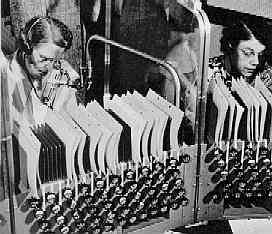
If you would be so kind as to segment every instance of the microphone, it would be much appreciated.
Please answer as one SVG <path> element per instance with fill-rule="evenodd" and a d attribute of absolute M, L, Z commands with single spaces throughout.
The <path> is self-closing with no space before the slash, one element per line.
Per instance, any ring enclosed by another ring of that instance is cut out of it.
<path fill-rule="evenodd" d="M 56 87 L 65 86 L 78 89 L 82 89 L 82 81 L 81 77 L 79 77 L 73 80 L 71 78 L 68 71 L 61 68 L 61 64 L 60 61 L 55 61 L 53 65 L 55 71 L 47 81 L 47 82 Z M 61 81 L 63 76 L 67 77 L 66 78 L 66 81 Z"/>
<path fill-rule="evenodd" d="M 58 87 L 61 86 L 65 86 L 77 89 L 81 89 L 81 82 L 80 78 L 78 78 L 74 80 L 73 81 L 69 80 L 66 82 L 64 82 L 58 81 L 54 79 L 48 80 L 48 82 Z"/>

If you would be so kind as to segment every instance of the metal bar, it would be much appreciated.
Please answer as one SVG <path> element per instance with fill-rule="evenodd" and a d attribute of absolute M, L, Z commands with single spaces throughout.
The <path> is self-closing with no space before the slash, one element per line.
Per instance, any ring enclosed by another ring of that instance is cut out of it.
<path fill-rule="evenodd" d="M 88 65 L 89 69 L 89 74 L 88 79 L 91 80 L 91 72 L 90 74 L 91 68 L 91 63 L 89 46 L 91 42 L 95 40 L 103 42 L 119 48 L 120 49 L 124 50 L 137 55 L 151 61 L 164 67 L 168 70 L 174 79 L 175 87 L 175 104 L 179 109 L 180 107 L 180 93 L 181 87 L 185 89 L 191 84 L 189 82 L 182 74 L 178 75 L 178 74 L 174 68 L 168 63 L 143 52 L 142 52 L 121 44 L 112 40 L 110 40 L 98 35 L 93 35 L 88 39 L 86 48 Z"/>
<path fill-rule="evenodd" d="M 3 132 L 3 136 L 1 136 L 1 141 L 0 143 L 2 148 L 2 144 L 6 144 L 6 152 L 4 152 L 5 162 L 6 160 L 7 185 L 9 205 L 10 223 L 10 228 L 11 234 L 15 234 L 16 233 L 15 228 L 15 219 L 14 204 L 13 197 L 14 193 L 13 184 L 13 180 L 12 165 L 11 165 L 13 158 L 13 150 L 11 132 L 11 125 L 12 121 L 10 113 L 10 104 L 8 90 L 8 83 L 6 71 L 4 70 L 5 68 L 1 67 L 1 82 L 1 100 L 2 104 L 1 115 L 2 115 L 1 119 L 3 119 L 1 133 L 2 134 Z"/>
<path fill-rule="evenodd" d="M 206 15 L 201 9 L 198 14 L 201 18 L 199 19 L 201 23 L 202 30 L 200 30 L 204 33 L 202 36 L 202 47 L 203 45 L 201 56 L 202 54 L 201 60 L 201 64 L 200 71 L 201 81 L 198 87 L 197 108 L 197 118 L 196 118 L 198 122 L 196 130 L 197 132 L 196 137 L 196 141 L 198 146 L 197 155 L 196 183 L 196 189 L 194 218 L 196 223 L 198 220 L 199 196 L 200 189 L 201 163 L 202 149 L 202 145 L 204 141 L 205 121 L 206 105 L 207 83 L 208 63 L 209 54 L 210 40 L 210 24 Z"/>
<path fill-rule="evenodd" d="M 104 94 L 106 94 L 106 96 L 109 96 L 110 92 L 110 56 L 111 52 L 110 49 L 110 45 L 106 43 L 105 46 L 105 51 L 104 62 L 105 66 L 104 71 Z M 112 1 L 110 0 L 106 0 L 106 7 L 105 26 L 105 38 L 111 38 L 111 9 Z"/>
<path fill-rule="evenodd" d="M 207 92 L 208 64 L 210 45 L 210 24 L 206 14 L 204 11 L 200 10 L 199 13 L 203 21 L 204 40 L 203 47 L 203 52 L 201 72 L 201 82 L 199 86 L 198 101 L 197 99 L 198 105 L 198 109 L 197 116 L 198 122 L 197 135 L 196 133 L 198 147 L 197 154 L 197 158 L 196 179 L 195 208 L 194 212 L 195 222 L 198 222 L 198 214 L 200 189 L 201 163 L 202 151 L 202 146 L 204 142 L 205 122 L 206 106 Z"/>
<path fill-rule="evenodd" d="M 196 183 L 195 189 L 194 210 L 194 222 L 197 223 L 198 221 L 199 192 L 200 190 L 199 185 L 200 187 L 200 182 L 201 160 L 201 156 L 202 152 L 201 145 L 199 141 L 199 134 L 201 127 L 201 107 L 201 103 L 202 103 L 200 98 L 201 96 L 202 90 L 201 85 L 202 87 L 203 73 L 204 56 L 205 48 L 204 50 L 205 40 L 205 29 L 204 25 L 203 20 L 199 12 L 200 11 L 193 11 L 194 15 L 195 15 L 198 22 L 199 27 L 200 39 L 200 50 L 199 67 L 198 80 L 197 93 L 196 108 L 195 129 L 195 143 L 197 146 L 197 157 L 196 170 L 195 185 Z"/>
<path fill-rule="evenodd" d="M 197 0 L 192 3 L 192 8 L 187 6 L 185 1 L 178 1 L 179 3 L 193 14 L 195 15 L 198 22 L 200 35 L 200 49 L 199 68 L 197 94 L 196 118 L 195 127 L 195 144 L 197 144 L 197 154 L 196 177 L 196 181 L 194 207 L 194 222 L 198 222 L 198 209 L 199 203 L 200 181 L 201 163 L 202 149 L 202 145 L 204 142 L 205 120 L 206 106 L 207 82 L 208 63 L 210 44 L 210 24 L 206 14 L 201 8 L 201 1 Z"/>
<path fill-rule="evenodd" d="M 199 195 L 200 189 L 200 178 L 202 149 L 202 146 L 204 142 L 205 122 L 206 107 L 207 87 L 208 65 L 210 45 L 210 24 L 208 19 L 207 16 L 204 11 L 200 10 L 199 13 L 203 21 L 203 25 L 204 37 L 203 52 L 201 72 L 201 81 L 199 89 L 198 98 L 198 118 L 197 141 L 198 146 L 197 157 L 197 167 L 196 174 L 197 172 L 196 180 L 197 188 L 195 201 L 196 199 L 196 204 L 195 215 L 196 221 L 198 221 L 197 216 L 198 218 Z"/>
<path fill-rule="evenodd" d="M 200 13 L 198 11 L 194 13 L 198 22 L 199 27 L 200 39 L 200 50 L 199 55 L 200 53 L 199 62 L 198 79 L 197 94 L 197 98 L 196 102 L 197 102 L 196 110 L 196 114 L 195 131 L 196 131 L 195 138 L 195 142 L 197 145 L 199 136 L 198 131 L 201 127 L 200 121 L 199 121 L 201 113 L 201 99 L 203 74 L 204 66 L 204 56 L 205 48 L 204 50 L 205 44 L 205 28 L 203 20 Z"/>
<path fill-rule="evenodd" d="M 0 13 L 0 40 L 1 38 L 0 43 L 0 56 L 2 56 L 2 32 L 1 33 L 2 29 L 2 25 L 1 10 Z M 0 110 L 2 114 L 2 93 L 1 91 L 2 89 L 1 85 L 2 81 L 1 83 L 2 78 L 0 81 L 0 99 L 1 97 L 0 102 Z M 0 135 L 2 139 L 1 132 L 2 122 L 0 117 Z M 1 164 L 2 157 L 1 152 L 2 151 L 0 148 L 0 166 Z M 1 0 L 0 0 L 0 4 L 1 2 Z M 1 148 L 1 144 L 0 146 Z M 2 74 L 1 75 L 2 77 Z"/>
<path fill-rule="evenodd" d="M 204 137 L 205 123 L 205 119 L 207 95 L 208 75 L 208 71 L 210 48 L 210 40 L 211 26 L 208 18 L 206 13 L 202 10 L 201 9 L 200 13 L 203 19 L 205 30 L 206 35 L 205 36 L 205 42 L 204 46 L 205 52 L 204 50 L 203 64 L 202 77 L 201 90 L 201 94 L 199 98 L 199 100 L 201 100 L 202 105 L 200 122 L 201 130 L 199 136 L 201 144 L 202 143 L 204 143 Z"/>
<path fill-rule="evenodd" d="M 16 234 L 15 227 L 15 217 L 13 197 L 13 178 L 11 178 L 12 172 L 11 174 L 12 167 L 11 169 L 10 159 L 13 159 L 12 136 L 11 138 L 11 122 L 12 120 L 10 114 L 10 105 L 8 91 L 8 83 L 6 71 L 3 72 L 3 65 L 1 65 L 0 68 L 1 77 L 0 82 L 0 101 L 1 119 L 0 132 L 1 138 L 0 147 L 2 147 L 2 144 L 6 144 L 6 151 L 5 155 L 7 175 L 8 190 L 9 202 L 10 224 L 10 230 L 11 234 Z M 1 31 L 2 24 L 1 19 L 1 10 L 0 13 L 0 38 L 2 38 Z M 1 41 L 0 39 L 0 56 L 4 56 L 2 52 Z M 2 123 L 2 115 L 4 120 Z M 3 132 L 1 128 L 5 128 Z M 0 155 L 0 160 L 2 160 L 1 156 L 3 155 Z M 2 131 L 4 134 L 4 136 L 2 136 Z M 4 91 L 7 93 L 3 94 L 3 92 Z M 3 59 L 1 58 L 0 58 L 1 61 Z"/>
<path fill-rule="evenodd" d="M 82 18 L 80 18 L 81 36 L 81 44 L 82 48 L 81 55 L 81 63 L 79 68 L 80 74 L 80 80 L 82 86 L 84 82 L 84 78 L 86 75 L 87 66 L 86 57 L 86 29 L 84 24 Z M 84 103 L 86 102 L 86 98 L 85 96 L 86 94 L 84 92 Z M 80 87 L 83 88 L 83 86 Z M 80 7 L 82 7 L 81 5 Z"/>

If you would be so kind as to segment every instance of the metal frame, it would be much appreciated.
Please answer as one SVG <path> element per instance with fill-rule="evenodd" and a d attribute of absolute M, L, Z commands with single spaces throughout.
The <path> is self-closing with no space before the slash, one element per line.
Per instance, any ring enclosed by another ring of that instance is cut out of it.
<path fill-rule="evenodd" d="M 6 101 L 6 104 L 1 102 L 3 101 L 1 99 L 0 104 L 1 116 L 0 125 L 0 146 L 2 149 L 2 144 L 6 144 L 6 153 L 5 151 L 3 156 L 0 151 L 0 161 L 2 156 L 6 162 L 7 183 L 8 191 L 9 216 L 10 228 L 10 232 L 11 234 L 15 234 L 16 233 L 15 226 L 15 219 L 14 200 L 13 202 L 14 195 L 13 180 L 13 176 L 11 164 L 11 160 L 13 159 L 12 133 L 11 131 L 12 127 L 11 128 L 12 120 L 10 114 L 10 104 L 9 95 L 7 95 L 4 101 Z M 1 72 L 0 89 L 0 98 L 2 99 L 2 90 L 4 90 L 8 93 L 8 83 L 7 77 L 2 77 L 3 73 L 2 68 L 2 64 L 0 70 L 1 68 L 0 74 Z M 1 20 L 1 10 L 0 13 L 0 39 L 1 37 L 1 25 L 2 27 Z M 0 56 L 4 56 L 2 52 L 1 44 L 1 40 L 0 42 Z M 4 125 L 2 122 L 2 115 L 4 120 Z M 4 76 L 6 76 L 6 71 L 4 71 Z M 7 87 L 2 87 L 2 85 L 3 85 L 7 86 Z M 3 103 L 5 105 L 2 108 Z M 5 136 L 2 136 L 2 132 L 3 134 Z M 3 111 L 2 113 L 2 109 L 3 108 Z"/>
<path fill-rule="evenodd" d="M 211 28 L 210 23 L 206 14 L 201 8 L 201 4 L 200 0 L 196 0 L 187 2 L 177 1 L 195 16 L 198 22 L 200 35 L 200 48 L 199 69 L 198 77 L 197 96 L 196 120 L 195 125 L 196 132 L 195 139 L 195 143 L 198 149 L 197 152 L 197 158 L 196 181 L 194 207 L 194 221 L 197 222 L 198 220 L 199 193 L 200 179 L 202 147 L 204 141 L 205 119 L 206 108 L 207 90 L 208 61 L 209 57 L 210 43 L 210 30 Z M 92 66 L 90 56 L 90 52 L 89 47 L 92 40 L 100 41 L 106 44 L 109 44 L 118 48 L 132 53 L 149 60 L 166 68 L 174 78 L 175 88 L 175 104 L 179 109 L 180 105 L 180 100 L 181 82 L 187 83 L 188 81 L 181 74 L 179 75 L 173 67 L 168 63 L 164 61 L 151 56 L 145 53 L 126 46 L 114 41 L 98 35 L 93 35 L 88 39 L 86 47 L 87 58 L 89 73 L 88 79 L 91 81 L 91 76 Z M 110 79 L 107 75 L 107 78 L 104 77 L 104 104 L 109 100 L 111 96 L 109 92 Z M 110 62 L 109 61 L 105 61 L 106 65 Z"/>
<path fill-rule="evenodd" d="M 97 40 L 95 41 L 100 41 L 106 44 L 109 44 L 118 48 L 129 52 L 137 55 L 155 63 L 164 67 L 168 70 L 174 79 L 175 87 L 175 104 L 179 109 L 180 105 L 180 100 L 181 80 L 185 83 L 188 82 L 184 76 L 179 76 L 173 66 L 172 66 L 168 63 L 164 61 L 154 57 L 146 53 L 142 52 L 141 52 L 130 47 L 126 46 L 114 41 L 98 35 L 93 35 L 88 39 L 86 47 L 88 66 L 89 70 L 89 74 L 88 78 L 90 82 L 91 78 L 91 75 L 92 67 L 91 63 L 89 47 L 91 42 Z M 104 102 L 110 99 L 111 96 L 109 92 L 109 85 L 110 79 L 106 79 L 104 85 Z"/>
<path fill-rule="evenodd" d="M 202 5 L 200 0 L 181 0 L 177 2 L 184 7 L 192 13 L 196 18 L 198 22 L 200 35 L 200 48 L 199 69 L 197 91 L 196 109 L 195 136 L 195 143 L 197 146 L 197 157 L 195 190 L 194 211 L 194 222 L 198 222 L 199 197 L 201 165 L 202 145 L 204 142 L 205 120 L 206 107 L 207 93 L 208 63 L 210 46 L 210 34 L 211 26 L 207 16 L 205 12 L 201 9 Z"/>

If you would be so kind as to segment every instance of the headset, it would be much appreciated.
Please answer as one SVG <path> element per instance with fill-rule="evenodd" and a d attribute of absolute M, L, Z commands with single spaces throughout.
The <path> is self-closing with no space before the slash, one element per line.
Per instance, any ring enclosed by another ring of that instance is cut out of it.
<path fill-rule="evenodd" d="M 40 16 L 42 17 L 37 17 L 37 19 L 30 25 L 28 30 L 24 29 L 21 29 L 18 40 L 18 44 L 22 51 L 24 51 L 27 55 L 31 55 L 33 50 L 33 48 L 30 42 L 31 41 L 30 36 L 32 32 L 34 26 L 38 24 L 41 20 L 48 20 L 49 18 L 45 16 Z M 25 30 L 27 31 L 24 31 Z"/>

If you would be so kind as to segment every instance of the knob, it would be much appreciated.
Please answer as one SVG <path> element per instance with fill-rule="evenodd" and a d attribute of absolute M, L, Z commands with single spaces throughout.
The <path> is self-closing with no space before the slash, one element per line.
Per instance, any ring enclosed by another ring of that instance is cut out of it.
<path fill-rule="evenodd" d="M 52 208 L 52 212 L 55 216 L 56 215 L 60 213 L 64 211 L 63 210 L 61 206 L 59 205 L 54 205 Z"/>
<path fill-rule="evenodd" d="M 252 144 L 251 142 L 247 142 L 244 152 L 245 156 L 249 158 L 251 158 L 252 157 L 254 153 L 253 149 Z"/>
<path fill-rule="evenodd" d="M 83 220 L 79 220 L 81 221 L 76 222 L 75 227 L 75 233 L 84 233 L 84 229 L 87 228 L 85 226 L 85 222 L 84 224 Z"/>
<path fill-rule="evenodd" d="M 217 161 L 221 159 L 223 155 L 223 151 L 220 149 L 216 147 L 217 148 L 215 148 L 210 152 L 206 155 L 205 162 L 207 163 L 211 163 L 213 161 Z"/>
<path fill-rule="evenodd" d="M 51 193 L 47 194 L 46 198 L 48 205 L 54 205 L 56 201 L 56 195 L 54 193 Z"/>
<path fill-rule="evenodd" d="M 28 203 L 30 208 L 33 209 L 39 208 L 41 206 L 42 202 L 40 198 L 38 198 L 32 197 L 28 199 L 27 202 Z"/>
<path fill-rule="evenodd" d="M 270 198 L 272 198 L 272 190 L 270 190 L 267 192 L 267 196 Z"/>
<path fill-rule="evenodd" d="M 107 215 L 104 227 L 105 227 L 105 231 L 108 232 L 113 230 L 114 229 L 115 215 L 115 214 L 110 211 Z"/>
<path fill-rule="evenodd" d="M 241 193 L 239 192 L 235 192 L 234 195 L 235 200 L 236 199 L 240 199 L 241 197 Z"/>
<path fill-rule="evenodd" d="M 153 219 L 154 218 L 158 215 L 158 200 L 154 198 L 152 199 L 154 200 L 151 200 L 148 211 Z"/>
<path fill-rule="evenodd" d="M 114 188 L 115 187 L 119 186 L 121 182 L 121 180 L 120 176 L 116 175 L 110 175 L 110 185 L 109 186 Z"/>
<path fill-rule="evenodd" d="M 148 216 L 148 214 L 146 208 L 146 204 L 144 202 L 140 202 L 138 208 L 137 206 L 137 211 L 139 219 L 142 220 L 146 220 Z"/>
<path fill-rule="evenodd" d="M 63 197 L 68 200 L 72 199 L 73 195 L 72 189 L 69 187 L 65 188 L 64 187 L 63 193 Z"/>
<path fill-rule="evenodd" d="M 34 215 L 37 220 L 40 220 L 44 218 L 44 214 L 45 215 L 43 210 L 41 209 L 37 209 L 34 211 Z"/>
<path fill-rule="evenodd" d="M 56 218 L 56 223 L 58 227 L 59 225 L 59 227 L 64 225 L 66 222 L 66 218 L 63 216 L 61 215 Z"/>
<path fill-rule="evenodd" d="M 43 233 L 50 233 L 50 223 L 46 220 L 42 220 L 40 224 L 40 229 L 42 232 Z"/>
<path fill-rule="evenodd" d="M 60 232 L 63 234 L 68 234 L 70 231 L 69 227 L 64 225 L 64 226 L 60 228 Z"/>
<path fill-rule="evenodd" d="M 158 161 L 155 161 L 154 165 L 153 169 L 154 167 L 154 172 L 157 173 L 163 173 L 164 168 L 164 164 Z"/>
<path fill-rule="evenodd" d="M 221 172 L 221 176 L 223 180 L 227 180 L 226 179 L 228 175 L 228 171 L 225 170 Z"/>
<path fill-rule="evenodd" d="M 213 201 L 215 204 L 219 204 L 223 199 L 223 194 L 217 193 L 215 193 L 213 197 Z"/>
<path fill-rule="evenodd" d="M 188 154 L 181 154 L 180 159 L 179 158 L 180 163 L 189 163 L 191 160 L 191 156 Z"/>
<path fill-rule="evenodd" d="M 269 166 L 271 162 L 270 159 L 266 158 L 263 160 L 263 164 L 266 166 Z"/>
<path fill-rule="evenodd" d="M 241 193 L 245 191 L 246 183 L 243 182 L 239 182 L 238 187 L 238 189 Z"/>
<path fill-rule="evenodd" d="M 269 157 L 270 153 L 269 155 L 269 151 L 267 147 L 262 146 L 260 147 L 259 148 L 259 158 L 262 159 L 260 158 L 265 158 Z"/>
<path fill-rule="evenodd" d="M 132 215 L 131 213 L 131 217 L 130 215 L 128 222 L 133 225 L 134 224 L 137 222 L 137 215 L 133 213 Z"/>
<path fill-rule="evenodd" d="M 218 167 L 223 168 L 225 165 L 225 161 L 221 159 L 217 162 Z"/>
<path fill-rule="evenodd" d="M 251 189 L 247 189 L 245 193 L 245 196 L 249 199 L 251 199 L 253 195 L 253 193 Z"/>
<path fill-rule="evenodd" d="M 249 160 L 248 161 L 248 165 L 252 168 L 256 165 L 256 161 L 252 159 L 251 159 Z"/>

